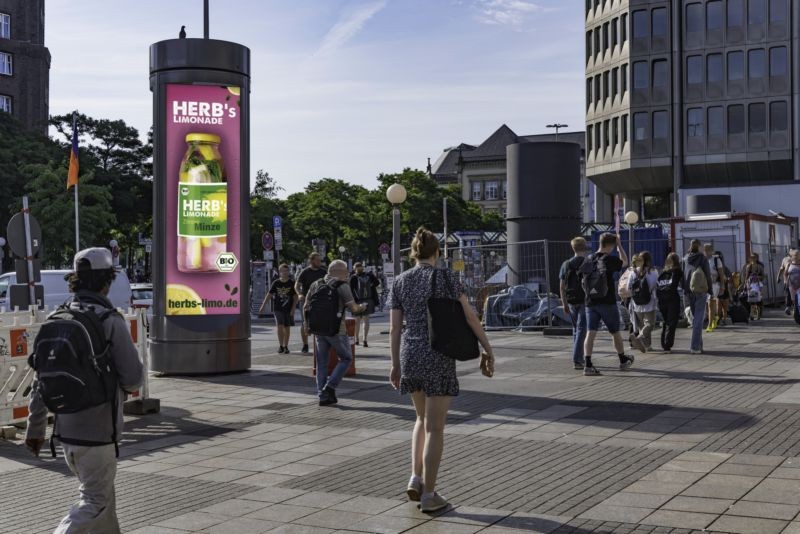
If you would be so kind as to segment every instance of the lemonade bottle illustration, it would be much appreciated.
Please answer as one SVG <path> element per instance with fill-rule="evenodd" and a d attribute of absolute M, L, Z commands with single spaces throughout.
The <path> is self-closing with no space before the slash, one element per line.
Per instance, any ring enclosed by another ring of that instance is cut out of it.
<path fill-rule="evenodd" d="M 227 231 L 227 184 L 223 161 L 219 151 L 220 137 L 214 134 L 200 133 L 190 133 L 186 135 L 187 149 L 181 162 L 178 189 L 178 223 L 177 266 L 179 271 L 192 273 L 217 272 L 216 261 L 219 254 L 226 251 Z"/>

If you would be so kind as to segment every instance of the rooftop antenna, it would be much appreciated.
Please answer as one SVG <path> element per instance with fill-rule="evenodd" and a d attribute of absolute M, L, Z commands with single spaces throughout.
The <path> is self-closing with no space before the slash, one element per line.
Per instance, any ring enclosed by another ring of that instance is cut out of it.
<path fill-rule="evenodd" d="M 545 126 L 548 128 L 553 128 L 556 130 L 556 134 L 555 141 L 558 141 L 558 137 L 559 129 L 568 127 L 568 124 L 555 123 L 553 124 L 549 124 Z"/>
<path fill-rule="evenodd" d="M 203 5 L 204 3 L 204 39 L 209 39 L 209 0 L 204 0 Z"/>

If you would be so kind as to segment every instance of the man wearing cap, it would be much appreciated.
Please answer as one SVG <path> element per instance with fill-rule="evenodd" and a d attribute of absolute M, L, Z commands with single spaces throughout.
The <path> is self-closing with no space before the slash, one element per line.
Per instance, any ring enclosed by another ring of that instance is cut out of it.
<path fill-rule="evenodd" d="M 117 464 L 113 436 L 121 436 L 123 424 L 123 403 L 127 392 L 133 392 L 140 386 L 143 376 L 143 368 L 125 320 L 120 314 L 112 313 L 103 322 L 104 333 L 109 345 L 119 385 L 117 403 L 110 402 L 71 414 L 59 414 L 53 433 L 58 435 L 68 467 L 80 482 L 80 498 L 55 530 L 53 534 L 66 534 L 76 532 L 99 532 L 112 534 L 120 532 L 116 511 L 114 484 Z M 116 276 L 110 251 L 104 248 L 91 248 L 80 251 L 74 258 L 74 271 L 68 275 L 69 289 L 75 295 L 71 307 L 88 306 L 99 315 L 114 307 L 107 298 L 111 284 Z M 24 443 L 32 453 L 38 456 L 45 439 L 48 411 L 38 390 L 38 381 L 34 379 L 30 396 L 28 424 Z M 112 427 L 112 421 L 116 421 L 116 433 Z M 112 408 L 117 410 L 116 416 L 112 417 Z"/>

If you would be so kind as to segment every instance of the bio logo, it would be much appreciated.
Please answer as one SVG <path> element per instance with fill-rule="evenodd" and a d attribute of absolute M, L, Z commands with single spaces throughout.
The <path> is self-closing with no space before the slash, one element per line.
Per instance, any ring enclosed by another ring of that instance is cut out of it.
<path fill-rule="evenodd" d="M 233 252 L 223 252 L 218 255 L 216 262 L 217 269 L 221 272 L 229 273 L 234 271 L 238 265 L 238 260 Z"/>

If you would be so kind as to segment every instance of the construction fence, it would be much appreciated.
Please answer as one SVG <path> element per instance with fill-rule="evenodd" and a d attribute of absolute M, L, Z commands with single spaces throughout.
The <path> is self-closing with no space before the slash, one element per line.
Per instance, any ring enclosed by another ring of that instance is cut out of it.
<path fill-rule="evenodd" d="M 571 246 L 567 241 L 538 240 L 534 241 L 449 248 L 445 263 L 458 274 L 468 298 L 478 312 L 487 328 L 506 329 L 572 325 L 562 307 L 559 293 L 560 271 L 563 263 L 574 255 Z M 724 264 L 731 273 L 743 270 L 751 253 L 758 253 L 765 272 L 763 293 L 765 302 L 772 304 L 783 303 L 785 286 L 775 278 L 782 260 L 787 255 L 787 248 L 762 243 L 713 240 L 714 248 L 722 254 Z M 649 251 L 657 269 L 662 269 L 668 253 L 675 251 L 682 258 L 689 247 L 689 241 L 675 243 L 666 235 L 653 239 L 629 240 L 624 231 L 621 235 L 623 248 L 628 255 Z M 598 250 L 600 231 L 586 237 L 591 251 Z M 403 268 L 411 267 L 406 256 Z"/>

